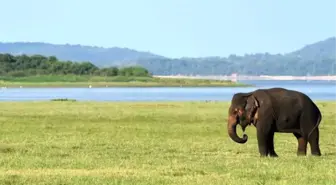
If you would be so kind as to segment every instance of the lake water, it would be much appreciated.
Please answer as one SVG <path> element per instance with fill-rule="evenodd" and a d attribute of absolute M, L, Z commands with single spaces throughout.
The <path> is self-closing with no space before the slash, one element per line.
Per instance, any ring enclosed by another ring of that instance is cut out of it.
<path fill-rule="evenodd" d="M 336 100 L 336 81 L 274 81 L 276 80 L 268 81 L 259 80 L 261 81 L 241 81 L 245 83 L 256 85 L 256 87 L 241 88 L 223 87 L 199 87 L 195 88 L 177 87 L 142 88 L 4 88 L 0 89 L 0 101 L 33 101 L 48 100 L 58 98 L 64 98 L 75 99 L 79 101 L 202 101 L 206 100 L 219 101 L 227 101 L 231 99 L 233 94 L 239 92 L 248 92 L 259 88 L 282 87 L 300 91 L 305 93 L 314 100 Z"/>

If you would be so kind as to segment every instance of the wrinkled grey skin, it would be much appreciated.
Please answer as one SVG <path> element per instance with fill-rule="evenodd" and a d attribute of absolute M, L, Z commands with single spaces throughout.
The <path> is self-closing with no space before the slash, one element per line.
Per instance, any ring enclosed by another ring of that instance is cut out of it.
<path fill-rule="evenodd" d="M 297 155 L 306 155 L 307 145 L 308 141 L 310 143 L 312 155 L 320 156 L 321 154 L 319 146 L 319 129 L 318 127 L 322 118 L 321 112 L 311 99 L 306 95 L 300 92 L 281 88 L 272 88 L 268 89 L 260 89 L 247 93 L 237 93 L 233 95 L 228 113 L 228 134 L 232 140 L 238 143 L 247 143 L 248 137 L 245 133 L 241 139 L 236 132 L 236 126 L 239 124 L 245 132 L 246 127 L 253 124 L 256 127 L 259 152 L 261 156 L 265 156 L 278 157 L 274 150 L 274 145 L 273 141 L 275 132 L 292 133 L 298 139 L 298 146 Z"/>

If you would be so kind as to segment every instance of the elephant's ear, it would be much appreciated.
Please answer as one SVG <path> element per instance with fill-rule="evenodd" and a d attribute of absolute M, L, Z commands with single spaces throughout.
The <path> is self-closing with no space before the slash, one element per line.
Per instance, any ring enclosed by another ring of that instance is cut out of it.
<path fill-rule="evenodd" d="M 252 97 L 254 101 L 256 107 L 259 107 L 260 106 L 259 102 L 253 94 Z"/>

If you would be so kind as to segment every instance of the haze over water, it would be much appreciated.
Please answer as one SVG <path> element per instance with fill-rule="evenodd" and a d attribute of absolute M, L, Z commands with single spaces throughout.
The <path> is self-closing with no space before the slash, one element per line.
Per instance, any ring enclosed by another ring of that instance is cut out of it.
<path fill-rule="evenodd" d="M 142 88 L 135 87 L 115 88 L 37 88 L 4 88 L 0 90 L 0 101 L 34 101 L 49 100 L 59 98 L 75 99 L 79 101 L 210 101 L 227 101 L 231 100 L 233 94 L 239 92 L 245 92 L 252 91 L 258 88 L 282 87 L 300 91 L 305 93 L 314 100 L 336 100 L 336 81 L 278 81 L 268 80 L 260 81 L 242 81 L 242 82 L 256 85 L 256 87 L 210 87 L 212 88 L 204 87 L 191 88 L 189 87 L 176 87 Z"/>

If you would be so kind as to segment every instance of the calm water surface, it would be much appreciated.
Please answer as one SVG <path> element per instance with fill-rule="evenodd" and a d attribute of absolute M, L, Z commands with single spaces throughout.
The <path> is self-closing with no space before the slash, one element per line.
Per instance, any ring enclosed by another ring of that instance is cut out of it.
<path fill-rule="evenodd" d="M 300 91 L 305 93 L 314 100 L 336 100 L 336 81 L 264 81 L 243 81 L 241 82 L 256 85 L 256 87 L 241 88 L 221 87 L 216 87 L 210 88 L 206 87 L 198 88 L 170 87 L 148 88 L 0 88 L 0 101 L 31 101 L 48 100 L 58 98 L 64 98 L 75 99 L 81 101 L 198 101 L 211 100 L 226 101 L 231 99 L 233 94 L 239 92 L 248 92 L 259 88 L 282 87 Z"/>

